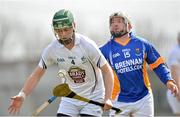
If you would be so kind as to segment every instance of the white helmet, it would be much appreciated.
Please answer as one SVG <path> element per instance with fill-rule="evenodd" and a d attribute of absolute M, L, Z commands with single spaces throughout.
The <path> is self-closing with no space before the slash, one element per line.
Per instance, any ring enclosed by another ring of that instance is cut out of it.
<path fill-rule="evenodd" d="M 111 24 L 111 22 L 114 17 L 122 17 L 124 19 L 124 23 L 127 24 L 127 23 L 131 24 L 130 19 L 126 13 L 124 12 L 118 11 L 120 12 L 116 12 L 110 15 L 109 20 L 110 26 Z"/>
<path fill-rule="evenodd" d="M 111 14 L 109 18 L 109 24 L 111 27 L 112 19 L 116 17 L 120 17 L 124 19 L 124 23 L 127 27 L 129 23 L 131 25 L 130 19 L 126 13 L 122 12 L 116 12 L 112 14 Z M 113 37 L 120 37 L 130 32 L 126 30 L 123 31 L 119 31 L 121 32 L 116 33 L 112 31 L 110 31 L 110 32 Z"/>

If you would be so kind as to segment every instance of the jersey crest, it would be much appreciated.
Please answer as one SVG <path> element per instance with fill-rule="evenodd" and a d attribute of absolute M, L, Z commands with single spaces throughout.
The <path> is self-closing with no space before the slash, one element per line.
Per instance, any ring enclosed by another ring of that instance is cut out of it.
<path fill-rule="evenodd" d="M 85 81 L 85 77 L 86 75 L 85 70 L 82 69 L 76 66 L 72 66 L 72 68 L 71 66 L 68 72 L 68 73 L 70 77 L 70 79 L 71 77 L 74 82 L 75 83 L 84 83 Z"/>

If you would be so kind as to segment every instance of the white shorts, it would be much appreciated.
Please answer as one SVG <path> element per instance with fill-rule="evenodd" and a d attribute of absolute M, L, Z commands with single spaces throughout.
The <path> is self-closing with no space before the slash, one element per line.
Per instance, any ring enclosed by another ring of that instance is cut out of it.
<path fill-rule="evenodd" d="M 180 103 L 177 99 L 177 98 L 173 96 L 173 93 L 172 95 L 170 90 L 168 90 L 167 93 L 167 99 L 170 106 L 174 114 L 180 113 Z"/>
<path fill-rule="evenodd" d="M 153 117 L 154 115 L 154 104 L 153 97 L 152 93 L 147 94 L 146 96 L 139 100 L 135 102 L 129 103 L 119 102 L 115 101 L 117 102 L 113 102 L 113 106 L 120 108 L 122 111 L 121 113 L 117 115 L 118 116 L 122 116 L 120 117 L 127 116 L 125 117 L 132 115 L 136 117 Z M 116 116 L 115 114 L 115 111 L 111 111 L 110 114 L 110 116 Z"/>
<path fill-rule="evenodd" d="M 86 114 L 95 116 L 99 117 L 102 116 L 103 111 L 101 107 L 93 104 L 91 104 L 84 102 L 74 99 L 70 99 L 70 98 L 67 100 L 62 100 L 60 103 L 59 108 L 57 112 L 58 113 L 60 113 L 74 117 L 76 117 L 80 115 L 81 114 Z M 95 100 L 101 102 L 102 102 L 102 99 L 98 99 L 100 100 Z"/>

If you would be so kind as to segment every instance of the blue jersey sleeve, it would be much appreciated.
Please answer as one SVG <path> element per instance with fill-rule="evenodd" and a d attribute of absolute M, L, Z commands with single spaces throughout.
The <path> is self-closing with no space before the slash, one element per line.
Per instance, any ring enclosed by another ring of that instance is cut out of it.
<path fill-rule="evenodd" d="M 162 64 L 160 64 L 157 68 L 153 69 L 156 74 L 165 85 L 167 82 L 167 81 L 172 80 L 171 73 L 170 75 L 170 71 L 167 66 L 168 65 Z"/>
<path fill-rule="evenodd" d="M 167 66 L 163 57 L 161 57 L 157 50 L 150 44 L 148 42 L 146 45 L 146 60 L 150 67 L 156 74 L 164 84 L 166 84 L 168 80 L 172 80 L 172 78 L 170 72 L 170 71 Z"/>
<path fill-rule="evenodd" d="M 160 55 L 156 50 L 151 44 L 146 44 L 146 60 L 148 64 L 152 64 L 155 63 L 158 58 L 160 58 Z"/>

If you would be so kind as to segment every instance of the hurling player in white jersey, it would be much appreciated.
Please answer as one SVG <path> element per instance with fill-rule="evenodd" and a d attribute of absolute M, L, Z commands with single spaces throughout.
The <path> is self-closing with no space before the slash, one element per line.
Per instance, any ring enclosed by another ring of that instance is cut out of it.
<path fill-rule="evenodd" d="M 94 105 L 79 101 L 75 99 L 63 97 L 62 99 L 57 112 L 57 116 L 101 116 L 104 109 L 105 110 L 109 110 L 112 106 L 111 98 L 113 86 L 113 74 L 111 68 L 97 46 L 93 41 L 86 37 L 82 35 L 75 32 L 75 26 L 74 19 L 72 14 L 69 10 L 63 9 L 55 13 L 53 20 L 53 26 L 55 35 L 57 39 L 53 41 L 45 48 L 42 54 L 42 57 L 37 67 L 34 71 L 29 77 L 19 94 L 11 98 L 12 100 L 11 104 L 9 108 L 9 113 L 14 113 L 14 114 L 18 113 L 24 101 L 26 96 L 30 94 L 34 88 L 36 86 L 48 67 L 51 65 L 58 65 L 59 68 L 66 70 L 68 74 L 66 80 L 66 82 L 73 91 L 82 96 L 87 98 L 105 103 L 103 109 L 99 106 Z"/>
<path fill-rule="evenodd" d="M 180 89 L 180 33 L 179 31 L 177 38 L 178 43 L 173 49 L 170 53 L 169 56 L 168 60 L 168 64 L 170 68 L 172 75 L 172 76 L 175 80 L 177 84 L 179 91 Z M 176 116 L 180 116 L 180 93 L 178 93 L 177 97 L 174 97 L 174 96 L 168 89 L 167 94 L 167 98 L 170 106 L 173 112 Z"/>

